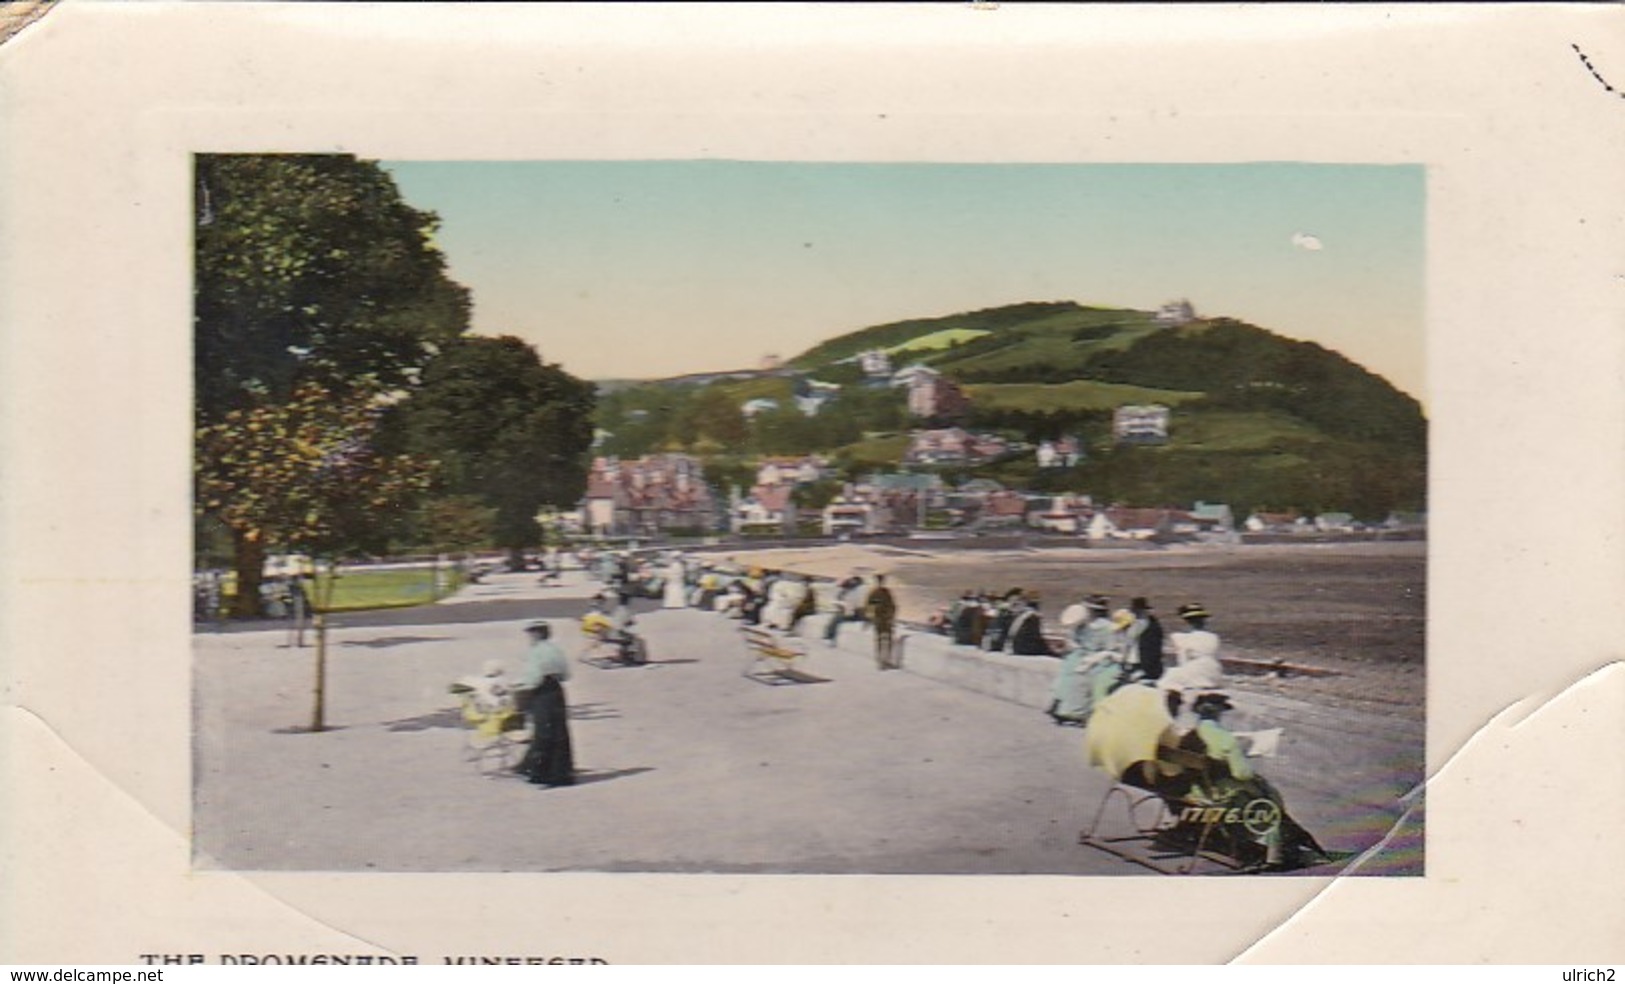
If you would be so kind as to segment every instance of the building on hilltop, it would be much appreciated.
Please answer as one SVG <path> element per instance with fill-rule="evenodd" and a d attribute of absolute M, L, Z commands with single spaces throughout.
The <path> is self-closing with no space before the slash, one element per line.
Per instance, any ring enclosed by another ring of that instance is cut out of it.
<path fill-rule="evenodd" d="M 1162 444 L 1168 441 L 1170 413 L 1169 407 L 1158 404 L 1144 405 L 1126 405 L 1117 407 L 1114 412 L 1113 423 L 1114 442 L 1120 445 L 1145 444 Z"/>
<path fill-rule="evenodd" d="M 1184 299 L 1162 305 L 1154 315 L 1155 322 L 1160 326 L 1169 327 L 1177 327 L 1196 321 L 1197 317 L 1193 307 L 1189 301 Z"/>

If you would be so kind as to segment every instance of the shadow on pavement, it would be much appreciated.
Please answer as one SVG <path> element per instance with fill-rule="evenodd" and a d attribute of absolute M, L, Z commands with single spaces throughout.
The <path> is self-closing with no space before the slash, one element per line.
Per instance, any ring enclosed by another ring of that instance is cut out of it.
<path fill-rule="evenodd" d="M 461 714 L 457 709 L 447 708 L 414 717 L 384 723 L 385 729 L 391 732 L 411 732 L 428 730 L 434 728 L 461 728 L 465 727 Z"/>
<path fill-rule="evenodd" d="M 633 768 L 610 770 L 578 770 L 575 779 L 575 785 L 603 782 L 653 771 L 653 767 L 633 767 Z"/>
<path fill-rule="evenodd" d="M 438 641 L 446 641 L 452 637 L 446 636 L 423 636 L 404 635 L 385 637 L 369 640 L 344 640 L 341 645 L 347 647 L 384 648 L 396 646 Z"/>
<path fill-rule="evenodd" d="M 791 684 L 819 684 L 833 682 L 828 678 L 819 677 L 803 671 L 792 669 L 775 670 L 772 674 L 750 675 L 749 679 L 765 685 L 772 686 Z"/>
<path fill-rule="evenodd" d="M 271 734 L 288 735 L 301 735 L 322 734 L 346 730 L 348 726 L 336 725 L 326 725 L 319 731 L 315 731 L 308 726 L 294 726 L 272 729 Z"/>
<path fill-rule="evenodd" d="M 587 703 L 572 705 L 569 709 L 569 719 L 574 720 L 596 720 L 615 719 L 621 717 L 620 713 L 609 706 L 601 703 Z"/>

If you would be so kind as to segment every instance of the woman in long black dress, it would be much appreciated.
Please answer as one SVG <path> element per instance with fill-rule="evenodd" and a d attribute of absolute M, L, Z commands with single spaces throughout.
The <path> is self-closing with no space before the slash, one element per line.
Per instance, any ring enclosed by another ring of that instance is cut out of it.
<path fill-rule="evenodd" d="M 517 770 L 526 776 L 530 783 L 548 787 L 571 785 L 575 781 L 573 756 L 567 718 L 568 708 L 563 683 L 570 675 L 570 664 L 561 650 L 550 641 L 551 627 L 546 621 L 528 623 L 526 630 L 531 642 L 527 657 L 525 684 L 531 688 L 531 696 L 525 708 L 531 719 L 533 738 L 527 753 Z"/>

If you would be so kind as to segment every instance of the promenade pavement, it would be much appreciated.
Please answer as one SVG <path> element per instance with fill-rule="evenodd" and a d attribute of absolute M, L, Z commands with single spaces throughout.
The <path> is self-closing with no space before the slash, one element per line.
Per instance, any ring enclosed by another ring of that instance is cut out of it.
<path fill-rule="evenodd" d="M 1145 871 L 1075 842 L 1109 782 L 1084 763 L 1081 731 L 1053 726 L 1039 709 L 1055 661 L 954 651 L 941 637 L 912 636 L 904 643 L 905 671 L 879 672 L 870 657 L 873 636 L 862 627 L 843 626 L 839 647 L 809 639 L 808 683 L 769 685 L 742 676 L 747 659 L 734 622 L 696 610 L 649 610 L 638 618 L 653 658 L 646 667 L 602 669 L 577 662 L 568 689 L 580 783 L 546 791 L 513 778 L 489 778 L 463 758 L 467 736 L 446 685 L 494 658 L 517 673 L 526 643 L 519 626 L 530 617 L 558 617 L 559 640 L 573 659 L 582 647 L 572 622 L 598 585 L 572 573 L 561 586 L 540 588 L 534 575 L 498 575 L 404 621 L 341 620 L 329 637 L 327 732 L 308 733 L 314 653 L 291 645 L 285 629 L 196 636 L 195 830 L 198 865 L 253 870 L 1135 874 Z M 1288 723 L 1280 758 L 1260 760 L 1294 812 L 1329 847 L 1357 853 L 1385 842 L 1359 869 L 1370 873 L 1420 873 L 1419 812 L 1393 831 L 1421 769 L 1421 738 L 1384 722 L 1326 714 L 1278 695 L 1237 693 L 1238 715 L 1261 724 Z"/>

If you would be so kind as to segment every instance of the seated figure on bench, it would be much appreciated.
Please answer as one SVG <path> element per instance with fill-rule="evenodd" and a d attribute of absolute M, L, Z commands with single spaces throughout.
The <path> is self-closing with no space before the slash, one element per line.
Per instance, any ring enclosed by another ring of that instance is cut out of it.
<path fill-rule="evenodd" d="M 1223 816 L 1227 819 L 1213 827 L 1211 846 L 1251 866 L 1260 866 L 1266 870 L 1289 870 L 1323 862 L 1329 857 L 1312 835 L 1291 817 L 1278 790 L 1253 768 L 1242 749 L 1239 739 L 1221 723 L 1222 714 L 1233 707 L 1227 695 L 1210 691 L 1194 697 L 1192 709 L 1198 722 L 1195 728 L 1179 740 L 1180 747 L 1203 754 L 1208 766 L 1193 777 L 1188 787 L 1180 793 L 1184 805 L 1177 815 L 1181 823 L 1167 832 L 1166 838 L 1177 843 L 1210 816 Z M 1240 822 L 1229 822 L 1233 811 Z"/>
<path fill-rule="evenodd" d="M 1161 799 L 1175 823 L 1156 831 L 1155 842 L 1163 847 L 1192 853 L 1199 847 L 1234 859 L 1240 867 L 1284 870 L 1319 863 L 1329 857 L 1313 837 L 1287 813 L 1281 793 L 1251 767 L 1236 735 L 1222 726 L 1221 717 L 1232 705 L 1224 694 L 1209 692 L 1195 695 L 1192 704 L 1198 724 L 1184 733 L 1174 723 L 1183 702 L 1179 693 L 1131 683 L 1099 702 L 1084 738 L 1089 761 L 1126 785 L 1143 789 Z"/>

